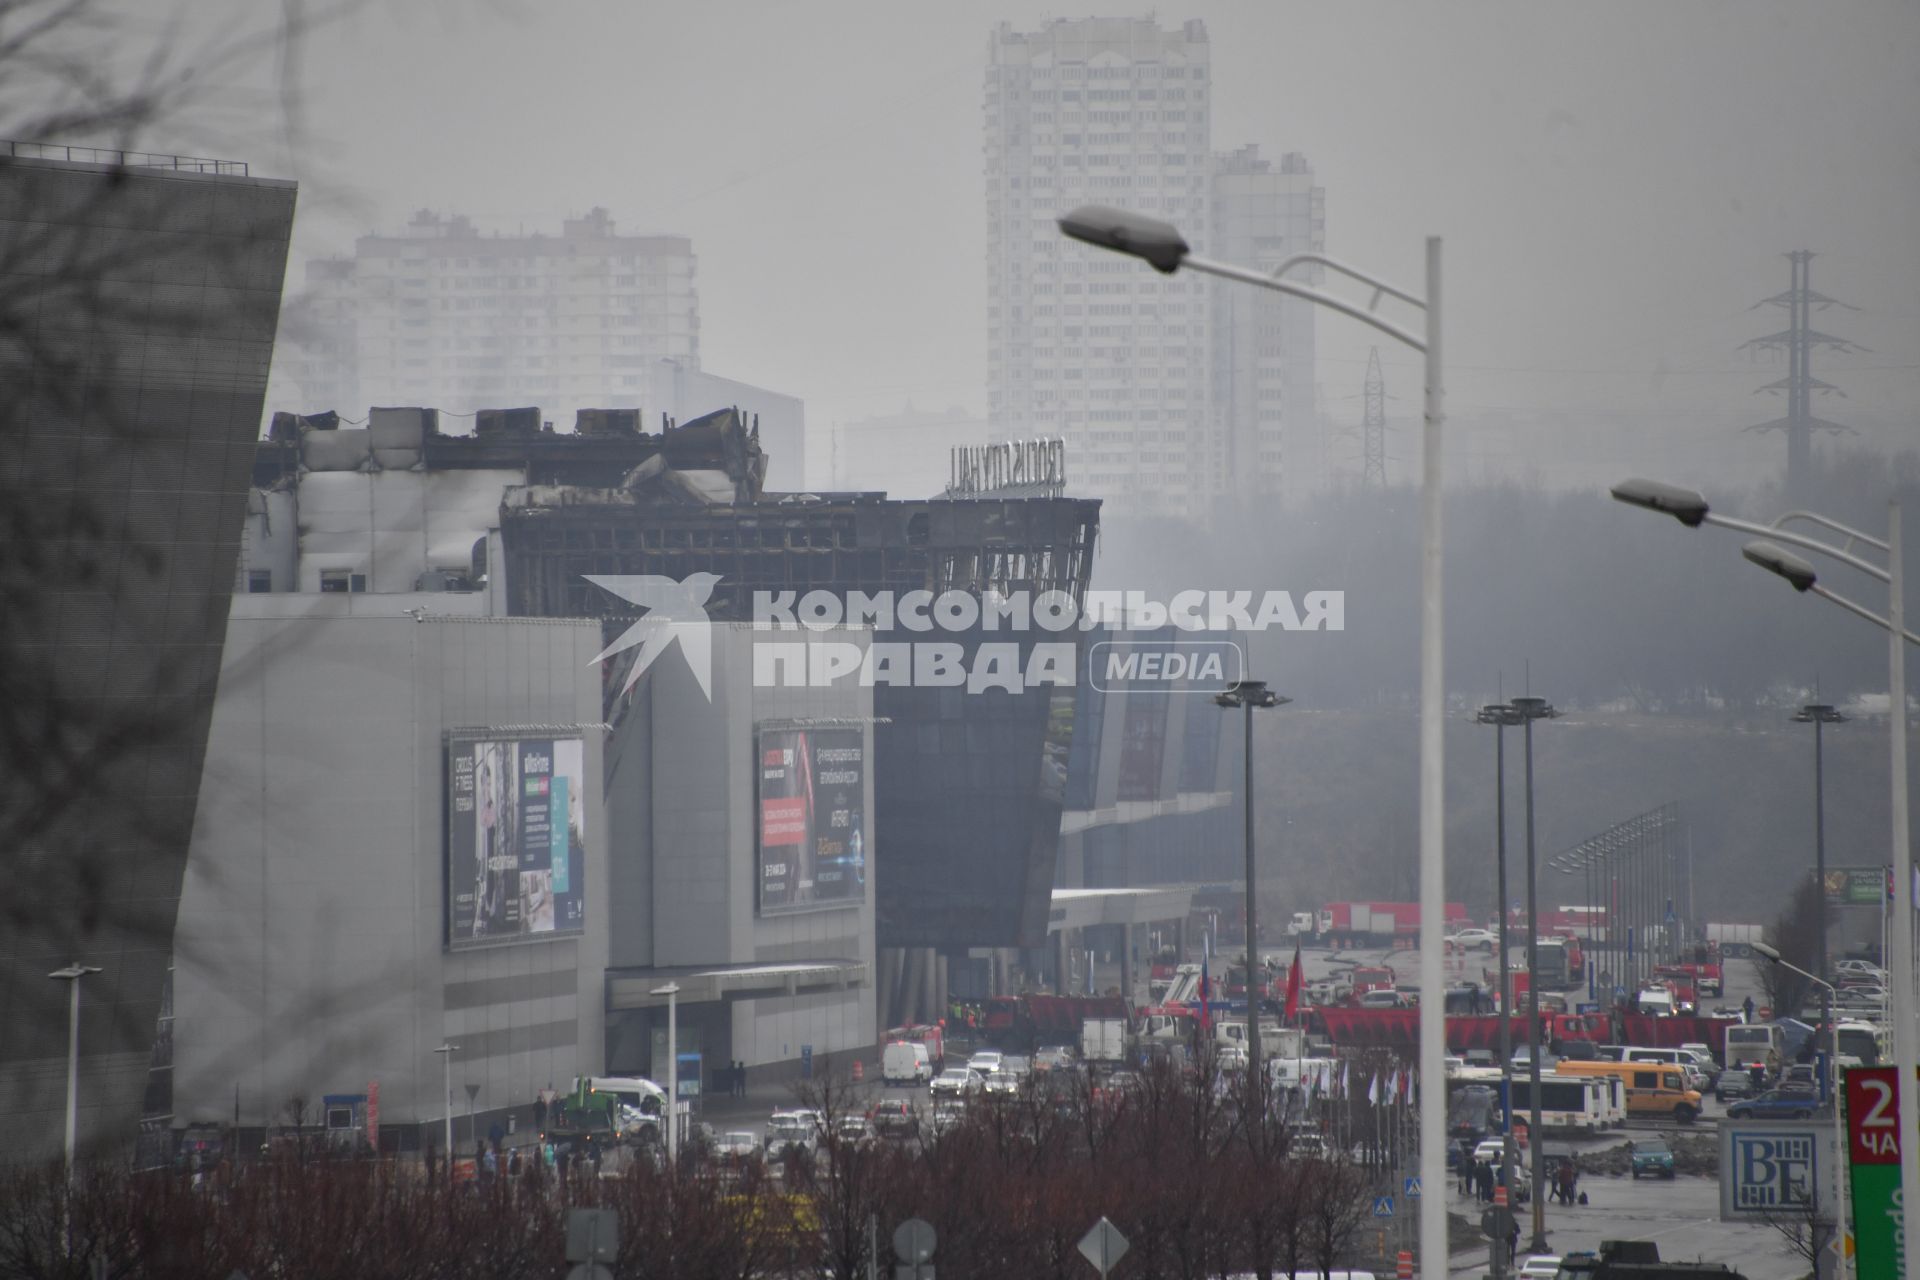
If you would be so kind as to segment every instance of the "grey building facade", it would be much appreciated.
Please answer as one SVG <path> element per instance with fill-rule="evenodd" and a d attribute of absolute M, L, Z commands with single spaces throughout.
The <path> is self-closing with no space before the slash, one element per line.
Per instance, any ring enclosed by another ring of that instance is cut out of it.
<path fill-rule="evenodd" d="M 0 156 L 0 630 L 0 712 L 9 746 L 0 791 L 0 838 L 15 876 L 0 925 L 0 1116 L 12 1151 L 39 1157 L 59 1152 L 66 1095 L 68 988 L 46 975 L 75 961 L 101 970 L 83 981 L 79 1044 L 79 1140 L 83 1152 L 132 1146 L 151 1076 L 169 1065 L 163 996 L 279 307 L 295 201 L 294 183 L 252 177 L 238 163 L 7 144 Z"/>

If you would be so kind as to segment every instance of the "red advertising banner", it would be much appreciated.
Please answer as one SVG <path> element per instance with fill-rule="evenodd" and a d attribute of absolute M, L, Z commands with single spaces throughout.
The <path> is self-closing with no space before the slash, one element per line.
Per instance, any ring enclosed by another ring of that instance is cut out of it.
<path fill-rule="evenodd" d="M 1845 1094 L 1849 1158 L 1854 1165 L 1899 1164 L 1899 1128 L 1896 1121 L 1894 1067 L 1855 1067 L 1845 1073 Z"/>

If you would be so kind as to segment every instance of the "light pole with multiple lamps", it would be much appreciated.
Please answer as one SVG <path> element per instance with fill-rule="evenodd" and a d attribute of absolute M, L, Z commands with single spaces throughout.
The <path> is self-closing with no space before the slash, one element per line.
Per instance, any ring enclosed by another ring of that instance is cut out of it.
<path fill-rule="evenodd" d="M 1844 1167 L 1848 1146 L 1844 1129 L 1839 1093 L 1837 1088 L 1829 1093 L 1827 1101 L 1832 1108 L 1834 1147 L 1836 1157 L 1834 1209 L 1835 1236 L 1825 1248 L 1831 1250 L 1838 1248 L 1847 1221 L 1846 1200 L 1846 1171 Z M 1787 961 L 1775 947 L 1762 941 L 1751 943 L 1753 951 L 1770 962 L 1807 978 L 1823 989 L 1823 999 L 1829 1002 L 1837 998 L 1837 990 L 1823 978 Z M 1839 1275 L 1840 1266 L 1829 1258 L 1829 1266 L 1818 1269 L 1822 1275 Z M 1830 1052 L 1837 1052 L 1837 1041 L 1830 1046 Z"/>
<path fill-rule="evenodd" d="M 1837 1039 L 1833 1010 L 1833 989 L 1826 979 L 1831 967 L 1828 937 L 1828 918 L 1824 837 L 1824 795 L 1823 726 L 1830 723 L 1845 723 L 1846 717 L 1829 704 L 1808 703 L 1792 716 L 1795 723 L 1811 723 L 1814 728 L 1815 750 L 1815 873 L 1821 894 L 1815 966 L 1822 991 L 1822 1021 L 1828 1040 L 1827 1069 L 1830 1077 L 1822 1082 L 1832 1092 L 1836 1092 L 1839 1083 L 1835 1065 L 1837 1058 Z"/>
<path fill-rule="evenodd" d="M 445 1114 L 444 1123 L 444 1152 L 449 1182 L 452 1182 L 454 1153 L 453 1130 L 453 1096 L 451 1090 L 451 1057 L 460 1047 L 447 1041 L 432 1051 L 442 1056 L 443 1062 Z"/>
<path fill-rule="evenodd" d="M 1444 993 L 1444 714 L 1442 526 L 1441 238 L 1425 239 L 1425 297 L 1416 295 L 1320 253 L 1293 254 L 1266 273 L 1197 257 L 1173 225 L 1124 210 L 1086 205 L 1058 220 L 1062 233 L 1089 244 L 1140 258 L 1165 275 L 1185 268 L 1287 294 L 1335 310 L 1385 333 L 1424 356 L 1420 700 L 1420 985 L 1428 993 Z M 1428 998 L 1420 1005 L 1418 1071 L 1421 1096 L 1419 1142 L 1422 1186 L 1436 1189 L 1446 1184 L 1445 1065 L 1444 998 Z M 1430 1193 L 1420 1197 L 1419 1256 L 1421 1274 L 1438 1279 L 1447 1272 L 1447 1222 L 1444 1196 Z M 1283 277 L 1298 266 L 1319 266 L 1363 285 L 1373 292 L 1365 307 Z M 1424 324 L 1418 332 L 1383 319 L 1373 309 L 1388 295 L 1423 312 Z"/>
<path fill-rule="evenodd" d="M 667 1098 L 665 1128 L 665 1147 L 669 1170 L 676 1167 L 677 1144 L 678 1070 L 677 1041 L 677 997 L 681 989 L 677 983 L 670 982 L 661 987 L 652 989 L 651 995 L 667 997 L 668 1005 L 667 1045 Z"/>
<path fill-rule="evenodd" d="M 1532 1235 L 1528 1250 L 1538 1253 L 1546 1251 L 1544 1178 L 1540 1068 L 1541 1062 L 1538 979 L 1538 919 L 1537 908 L 1534 799 L 1533 730 L 1535 720 L 1554 718 L 1558 713 L 1543 697 L 1523 696 L 1512 699 L 1512 706 L 1524 724 L 1525 753 L 1526 881 L 1528 932 L 1526 942 L 1527 966 L 1529 975 L 1528 1016 L 1530 1108 L 1529 1126 L 1532 1211 Z"/>
<path fill-rule="evenodd" d="M 1889 715 L 1891 802 L 1890 844 L 1896 897 L 1889 929 L 1889 1001 L 1893 1023 L 1894 1114 L 1910 1134 L 1920 1110 L 1915 1084 L 1916 1061 L 1920 1061 L 1915 1018 L 1913 863 L 1909 829 L 1905 644 L 1920 642 L 1904 625 L 1901 511 L 1898 501 L 1889 501 L 1887 533 L 1883 540 L 1813 512 L 1791 511 L 1766 526 L 1713 513 L 1706 499 L 1695 491 L 1637 478 L 1613 487 L 1616 500 L 1674 516 L 1689 528 L 1708 523 L 1761 536 L 1741 549 L 1746 559 L 1786 580 L 1797 592 L 1814 594 L 1886 630 L 1889 638 Z M 1884 617 L 1824 586 L 1811 563 L 1781 548 L 1779 541 L 1834 559 L 1888 585 L 1888 610 Z M 1920 1140 L 1899 1144 L 1902 1188 L 1902 1237 L 1909 1242 L 1920 1239 Z M 1845 539 L 1839 547 L 1784 527 L 1797 521 L 1819 526 Z M 1852 554 L 1856 544 L 1877 550 L 1887 558 L 1885 568 Z"/>
<path fill-rule="evenodd" d="M 1257 944 L 1256 876 L 1253 768 L 1253 711 L 1285 705 L 1292 700 L 1269 690 L 1263 681 L 1242 679 L 1214 698 L 1219 707 L 1244 709 L 1244 738 L 1243 773 L 1245 848 L 1245 925 L 1247 937 L 1248 1061 L 1249 1081 L 1255 1099 L 1261 1103 L 1264 1117 L 1265 1082 L 1262 1072 L 1259 1026 L 1259 998 L 1263 975 Z"/>
<path fill-rule="evenodd" d="M 81 964 L 77 961 L 46 975 L 51 979 L 69 982 L 68 1019 L 68 1044 L 64 1130 L 64 1168 L 69 1182 L 73 1174 L 77 1136 L 77 1074 L 81 980 L 90 975 L 102 972 L 100 967 Z"/>
<path fill-rule="evenodd" d="M 1520 713 L 1510 704 L 1491 704 L 1478 711 L 1476 722 L 1496 727 L 1496 859 L 1498 922 L 1499 1041 L 1503 1137 L 1501 1182 L 1507 1190 L 1510 1205 L 1513 1201 L 1514 1148 L 1511 1119 L 1512 1089 L 1511 1001 L 1509 922 L 1507 879 L 1504 783 L 1504 730 L 1524 723 Z M 1495 1277 L 1503 1276 L 1506 1264 L 1503 1242 L 1497 1242 L 1492 1252 Z"/>

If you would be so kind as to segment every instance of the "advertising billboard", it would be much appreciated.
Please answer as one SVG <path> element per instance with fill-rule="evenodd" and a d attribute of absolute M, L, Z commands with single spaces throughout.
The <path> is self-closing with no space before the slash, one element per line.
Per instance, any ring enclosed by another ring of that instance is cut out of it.
<path fill-rule="evenodd" d="M 758 802 L 757 872 L 759 908 L 762 914 L 859 904 L 864 899 L 868 853 L 865 808 L 866 753 L 863 730 L 834 728 L 762 728 L 756 735 Z"/>
<path fill-rule="evenodd" d="M 583 867 L 587 835 L 585 814 L 587 797 L 582 739 L 576 738 L 513 738 L 476 735 L 448 742 L 447 912 L 448 944 L 451 949 L 578 934 L 584 930 Z"/>
<path fill-rule="evenodd" d="M 1898 1122 L 1894 1067 L 1851 1067 L 1844 1072 L 1844 1095 L 1856 1267 L 1858 1276 L 1905 1276 L 1907 1268 L 1899 1235 L 1901 1220 L 1900 1126 Z"/>
<path fill-rule="evenodd" d="M 1805 1212 L 1810 1204 L 1832 1205 L 1838 1159 L 1832 1120 L 1721 1120 L 1719 1126 L 1721 1221 L 1764 1221 Z"/>
<path fill-rule="evenodd" d="M 1830 907 L 1863 906 L 1879 909 L 1891 898 L 1891 869 L 1886 863 L 1875 866 L 1840 868 L 1829 867 L 1825 872 L 1824 888 L 1826 900 Z"/>

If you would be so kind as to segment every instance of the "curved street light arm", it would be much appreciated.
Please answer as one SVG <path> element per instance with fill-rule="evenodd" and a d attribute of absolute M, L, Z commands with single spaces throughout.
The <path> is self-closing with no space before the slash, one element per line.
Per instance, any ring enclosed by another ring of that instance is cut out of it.
<path fill-rule="evenodd" d="M 1859 542 L 1884 553 L 1890 550 L 1887 543 L 1864 532 L 1842 524 L 1818 513 L 1804 510 L 1794 510 L 1783 514 L 1774 521 L 1772 526 L 1776 531 L 1790 521 L 1803 520 L 1821 526 L 1845 536 L 1847 540 L 1844 550 L 1851 551 L 1853 544 Z"/>
<path fill-rule="evenodd" d="M 1274 278 L 1269 275 L 1188 254 L 1180 263 L 1181 267 L 1274 290 L 1304 299 L 1340 312 L 1371 326 L 1395 338 L 1410 348 L 1424 353 L 1427 349 L 1426 339 L 1371 312 L 1321 290 Z"/>
<path fill-rule="evenodd" d="M 1813 537 L 1766 525 L 1709 512 L 1703 522 L 1747 533 L 1755 534 L 1827 556 L 1868 575 L 1883 583 L 1890 582 L 1887 570 Z"/>
<path fill-rule="evenodd" d="M 1309 252 L 1291 255 L 1270 271 L 1270 279 L 1278 280 L 1294 267 L 1304 263 L 1318 264 L 1375 289 L 1374 300 L 1370 306 L 1377 306 L 1381 295 L 1390 295 L 1425 311 L 1426 303 L 1422 298 L 1391 285 L 1356 268 L 1320 253 Z"/>
<path fill-rule="evenodd" d="M 1888 619 L 1816 582 L 1809 589 L 1809 593 L 1819 596 L 1877 625 L 1884 631 L 1891 632 L 1892 626 Z M 1911 644 L 1920 646 L 1920 636 L 1903 628 L 1900 634 Z"/>

